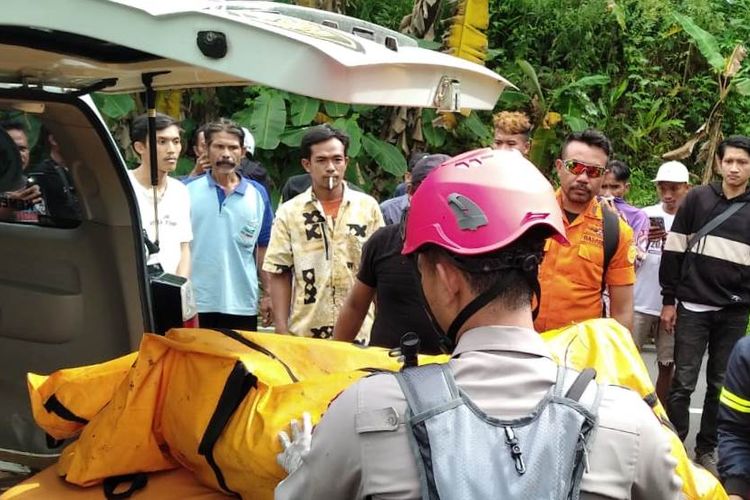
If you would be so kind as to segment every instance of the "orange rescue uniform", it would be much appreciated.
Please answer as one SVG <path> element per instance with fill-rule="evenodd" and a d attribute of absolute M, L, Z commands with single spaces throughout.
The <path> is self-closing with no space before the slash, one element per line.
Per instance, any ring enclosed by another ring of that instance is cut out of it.
<path fill-rule="evenodd" d="M 602 208 L 595 197 L 583 212 L 571 223 L 564 217 L 565 230 L 570 246 L 564 246 L 550 238 L 546 241 L 544 258 L 540 267 L 539 278 L 541 289 L 541 302 L 538 316 L 534 323 L 535 329 L 541 332 L 565 326 L 571 323 L 601 317 L 602 309 L 601 290 L 604 254 L 603 247 L 603 223 Z M 622 286 L 633 285 L 635 281 L 635 273 L 634 264 L 636 255 L 632 229 L 620 218 L 618 246 L 608 268 L 605 281 L 608 286 Z M 557 196 L 558 202 L 562 205 L 561 193 L 558 189 Z"/>

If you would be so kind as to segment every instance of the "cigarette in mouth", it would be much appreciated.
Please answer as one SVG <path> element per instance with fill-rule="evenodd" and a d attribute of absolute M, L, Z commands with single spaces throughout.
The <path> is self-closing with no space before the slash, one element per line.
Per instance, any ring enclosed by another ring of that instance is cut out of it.
<path fill-rule="evenodd" d="M 333 189 L 333 183 L 334 181 L 332 177 L 329 177 L 328 180 L 328 189 L 331 190 Z"/>

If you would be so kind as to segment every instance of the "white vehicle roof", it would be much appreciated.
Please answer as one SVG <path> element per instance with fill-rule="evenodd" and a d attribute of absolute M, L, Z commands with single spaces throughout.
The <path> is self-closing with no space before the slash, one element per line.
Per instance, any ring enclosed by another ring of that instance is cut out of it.
<path fill-rule="evenodd" d="M 405 36 L 353 18 L 288 5 L 244 0 L 4 0 L 0 34 L 0 82 L 55 85 L 71 88 L 86 88 L 111 78 L 104 92 L 130 92 L 143 90 L 143 72 L 168 72 L 153 78 L 154 89 L 198 87 L 257 83 L 317 98 L 350 103 L 481 109 L 492 109 L 503 89 L 511 84 L 501 76 L 479 65 L 442 53 L 419 48 Z"/>

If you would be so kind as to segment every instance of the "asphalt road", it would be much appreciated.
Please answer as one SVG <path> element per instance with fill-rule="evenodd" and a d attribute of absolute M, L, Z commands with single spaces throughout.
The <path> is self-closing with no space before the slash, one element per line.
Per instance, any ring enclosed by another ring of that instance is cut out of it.
<path fill-rule="evenodd" d="M 701 371 L 695 391 L 692 395 L 690 409 L 690 432 L 685 442 L 685 446 L 690 457 L 693 459 L 695 443 L 695 438 L 699 427 L 706 387 L 705 375 L 706 359 L 704 355 Z M 658 371 L 657 367 L 655 350 L 653 345 L 646 345 L 644 349 L 642 356 L 651 376 L 653 382 L 655 383 Z"/>

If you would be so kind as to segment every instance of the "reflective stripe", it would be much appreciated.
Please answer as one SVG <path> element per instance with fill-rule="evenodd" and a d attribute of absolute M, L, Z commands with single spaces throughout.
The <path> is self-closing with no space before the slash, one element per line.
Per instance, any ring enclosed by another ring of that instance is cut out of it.
<path fill-rule="evenodd" d="M 740 242 L 721 237 L 708 235 L 691 248 L 691 252 L 702 255 L 719 259 L 741 265 L 750 266 L 750 245 Z M 664 248 L 665 251 L 680 252 L 686 252 L 688 243 L 688 236 L 680 233 L 669 232 Z"/>
<path fill-rule="evenodd" d="M 687 248 L 687 235 L 679 233 L 673 232 L 668 232 L 667 239 L 663 249 L 666 251 L 681 252 L 685 252 Z"/>
<path fill-rule="evenodd" d="M 706 235 L 704 239 L 694 246 L 691 251 L 706 256 L 711 257 L 746 266 L 750 266 L 750 245 L 729 239 L 711 235 Z"/>
<path fill-rule="evenodd" d="M 735 395 L 729 391 L 724 387 L 721 392 L 720 397 L 720 402 L 726 406 L 742 413 L 750 413 L 750 401 L 746 400 Z"/>

